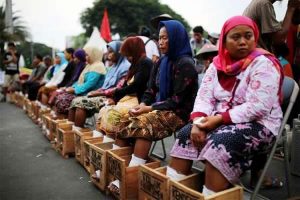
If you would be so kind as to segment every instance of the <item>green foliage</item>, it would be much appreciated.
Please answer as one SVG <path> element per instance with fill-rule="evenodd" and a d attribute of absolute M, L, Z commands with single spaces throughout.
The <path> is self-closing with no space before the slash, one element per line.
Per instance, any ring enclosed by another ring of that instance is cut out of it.
<path fill-rule="evenodd" d="M 34 57 L 34 55 L 38 53 L 39 54 L 44 57 L 44 56 L 49 55 L 50 57 L 52 53 L 52 49 L 44 44 L 38 43 L 24 42 L 19 45 L 17 45 L 18 52 L 20 52 L 24 57 L 25 61 L 25 65 L 30 68 L 32 61 L 32 57 Z"/>
<path fill-rule="evenodd" d="M 14 30 L 13 34 L 11 34 L 6 31 L 5 18 L 5 8 L 4 6 L 0 6 L 0 62 L 1 64 L 3 59 L 2 56 L 4 52 L 4 46 L 5 42 L 14 41 L 25 41 L 27 37 L 29 34 L 26 29 L 26 27 L 22 25 L 24 23 L 20 20 L 22 19 L 18 16 L 15 16 L 15 12 L 13 15 L 13 22 Z"/>
<path fill-rule="evenodd" d="M 107 9 L 111 27 L 112 34 L 119 33 L 123 37 L 131 33 L 138 33 L 140 27 L 145 25 L 152 28 L 152 31 L 156 31 L 150 26 L 150 19 L 161 14 L 166 13 L 170 15 L 174 18 L 182 22 L 189 32 L 190 27 L 186 21 L 178 14 L 169 7 L 169 6 L 162 4 L 157 0 L 99 0 L 95 0 L 93 8 L 87 8 L 82 14 L 80 19 L 83 27 L 86 31 L 86 36 L 91 35 L 94 26 L 100 27 L 105 7 Z"/>
<path fill-rule="evenodd" d="M 73 37 L 74 43 L 73 47 L 74 49 L 83 48 L 83 47 L 87 41 L 87 38 L 84 33 L 82 33 L 78 35 Z"/>

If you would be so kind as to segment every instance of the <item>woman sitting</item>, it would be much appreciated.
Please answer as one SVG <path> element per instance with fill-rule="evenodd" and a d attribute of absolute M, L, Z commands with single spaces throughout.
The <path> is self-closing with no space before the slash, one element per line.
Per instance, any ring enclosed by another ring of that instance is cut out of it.
<path fill-rule="evenodd" d="M 102 58 L 103 54 L 101 50 L 96 47 L 86 47 L 84 49 L 86 54 L 86 58 L 87 64 L 84 69 L 81 73 L 77 82 L 76 82 L 70 87 L 66 88 L 64 92 L 60 94 L 56 97 L 55 108 L 56 106 L 56 112 L 60 115 L 67 115 L 69 110 L 70 106 L 73 107 L 71 103 L 76 96 L 80 96 L 85 95 L 89 92 L 97 88 L 101 87 L 104 81 L 105 75 L 106 73 L 104 65 L 102 62 Z"/>
<path fill-rule="evenodd" d="M 280 99 L 282 79 L 282 70 L 277 59 L 271 54 L 264 50 L 256 48 L 259 33 L 256 24 L 249 18 L 241 16 L 237 16 L 231 18 L 225 22 L 221 32 L 218 56 L 214 58 L 213 62 L 207 70 L 204 77 L 196 99 L 191 117 L 193 124 L 188 124 L 179 131 L 178 137 L 171 151 L 172 158 L 167 171 L 168 176 L 173 179 L 177 180 L 190 173 L 193 160 L 200 160 L 205 161 L 205 184 L 203 187 L 203 195 L 209 195 L 227 189 L 233 184 L 237 183 L 241 174 L 250 167 L 254 156 L 269 149 L 274 141 L 279 129 L 282 118 L 282 113 L 280 105 Z"/>
<path fill-rule="evenodd" d="M 119 53 L 122 42 L 118 41 L 112 41 L 107 45 L 108 51 L 108 58 L 111 68 L 107 73 L 103 84 L 101 88 L 97 90 L 89 92 L 87 96 L 81 97 L 77 97 L 73 100 L 74 102 L 74 108 L 72 111 L 76 108 L 74 121 L 76 126 L 83 127 L 87 116 L 91 116 L 98 111 L 104 106 L 106 101 L 106 97 L 111 97 L 118 83 L 119 82 L 124 83 L 124 79 L 127 74 L 130 64 L 124 56 Z M 71 115 L 74 113 L 70 114 Z"/>
<path fill-rule="evenodd" d="M 130 140 L 135 139 L 134 150 L 129 166 L 134 166 L 146 163 L 151 145 L 153 141 L 160 140 L 171 135 L 175 131 L 183 126 L 189 120 L 189 114 L 192 110 L 194 100 L 198 89 L 197 78 L 197 73 L 195 69 L 191 48 L 189 42 L 188 35 L 183 25 L 179 21 L 173 20 L 168 21 L 164 21 L 160 23 L 159 40 L 159 46 L 161 53 L 165 55 L 159 60 L 152 72 L 148 84 L 148 88 L 144 94 L 142 102 L 137 106 L 128 112 L 132 116 L 128 120 L 122 119 L 126 125 L 116 136 L 115 147 L 129 145 Z M 118 194 L 119 181 L 117 180 L 110 184 L 110 190 Z"/>
<path fill-rule="evenodd" d="M 86 65 L 86 55 L 84 50 L 83 49 L 79 49 L 75 51 L 73 55 L 68 55 L 69 59 L 70 57 L 72 58 L 68 65 L 64 71 L 65 75 L 63 81 L 59 84 L 58 85 L 59 89 L 52 93 L 50 98 L 48 102 L 49 105 L 53 105 L 55 103 L 56 97 L 56 96 L 65 91 L 65 89 L 72 86 L 78 79 L 81 73 L 85 67 Z"/>
<path fill-rule="evenodd" d="M 136 37 L 128 37 L 124 42 L 121 47 L 120 51 L 123 56 L 127 58 L 131 65 L 127 74 L 126 80 L 121 88 L 115 89 L 112 95 L 112 98 L 107 98 L 107 104 L 111 106 L 106 106 L 101 109 L 99 113 L 100 128 L 109 137 L 114 138 L 116 132 L 120 131 L 122 127 L 122 123 L 120 123 L 120 120 L 125 114 L 128 118 L 128 111 L 132 108 L 138 105 L 141 100 L 143 94 L 147 88 L 147 84 L 153 65 L 152 61 L 146 57 L 145 46 L 143 42 L 140 38 Z"/>
<path fill-rule="evenodd" d="M 54 62 L 55 62 L 54 68 L 53 66 L 52 69 L 52 76 L 49 82 L 47 82 L 45 86 L 41 87 L 38 92 L 38 99 L 42 104 L 47 105 L 49 97 L 50 97 L 51 93 L 55 91 L 57 89 L 57 85 L 63 80 L 64 76 L 64 69 L 67 67 L 68 63 L 65 57 L 64 53 L 60 52 L 56 54 Z"/>

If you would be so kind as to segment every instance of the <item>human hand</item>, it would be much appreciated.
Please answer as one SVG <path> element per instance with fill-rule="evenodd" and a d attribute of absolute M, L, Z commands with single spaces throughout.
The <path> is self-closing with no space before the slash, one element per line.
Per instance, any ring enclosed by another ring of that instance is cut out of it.
<path fill-rule="evenodd" d="M 201 123 L 196 125 L 198 128 L 208 131 L 206 132 L 209 132 L 217 128 L 221 125 L 222 125 L 223 119 L 221 115 L 217 115 L 215 116 L 210 116 L 204 117 L 201 121 Z"/>
<path fill-rule="evenodd" d="M 129 115 L 132 116 L 137 116 L 141 114 L 151 112 L 152 110 L 152 106 L 147 106 L 143 103 L 141 103 L 141 104 L 137 106 L 132 109 L 129 110 Z"/>
<path fill-rule="evenodd" d="M 107 98 L 106 103 L 106 105 L 115 105 L 115 101 L 111 98 Z"/>
<path fill-rule="evenodd" d="M 206 142 L 206 140 L 207 134 L 205 130 L 201 129 L 196 125 L 193 125 L 191 132 L 190 139 L 194 147 L 199 148 L 203 148 Z"/>
<path fill-rule="evenodd" d="M 71 94 L 74 94 L 75 92 L 74 88 L 72 87 L 68 87 L 68 89 L 67 87 L 65 91 Z"/>
<path fill-rule="evenodd" d="M 93 97 L 100 96 L 104 93 L 101 91 L 95 90 L 97 91 L 92 91 L 87 94 L 88 97 Z"/>

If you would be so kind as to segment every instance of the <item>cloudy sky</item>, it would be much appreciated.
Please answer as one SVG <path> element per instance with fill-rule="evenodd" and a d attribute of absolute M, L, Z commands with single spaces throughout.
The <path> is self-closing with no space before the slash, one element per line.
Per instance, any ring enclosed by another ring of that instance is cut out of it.
<path fill-rule="evenodd" d="M 62 49 L 65 47 L 65 40 L 66 36 L 78 35 L 80 33 L 84 31 L 81 26 L 79 21 L 80 13 L 88 7 L 93 5 L 94 0 L 13 0 L 13 12 L 17 11 L 17 15 L 22 17 L 32 36 L 32 41 L 39 42 Z M 159 0 L 164 4 L 168 5 L 187 20 L 191 26 L 202 25 L 208 32 L 219 32 L 225 20 L 231 16 L 241 14 L 251 0 L 172 0 Z M 279 20 L 283 19 L 286 10 L 287 0 L 283 0 L 283 2 L 275 3 L 275 11 Z M 0 5 L 4 5 L 5 0 L 0 0 Z"/>

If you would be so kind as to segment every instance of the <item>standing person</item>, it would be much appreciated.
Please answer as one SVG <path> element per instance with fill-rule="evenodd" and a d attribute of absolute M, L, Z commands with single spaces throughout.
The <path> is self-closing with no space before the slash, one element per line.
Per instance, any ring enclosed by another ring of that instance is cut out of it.
<path fill-rule="evenodd" d="M 236 16 L 227 20 L 224 24 L 221 32 L 218 55 L 208 69 L 198 92 L 191 117 L 193 124 L 189 123 L 179 131 L 177 139 L 170 153 L 172 157 L 166 174 L 173 179 L 177 180 L 190 173 L 193 160 L 205 160 L 205 182 L 202 193 L 206 196 L 230 188 L 234 184 L 238 182 L 241 174 L 251 167 L 251 162 L 255 156 L 270 149 L 279 130 L 282 119 L 281 102 L 281 89 L 283 77 L 282 69 L 277 59 L 270 53 L 262 49 L 256 48 L 259 32 L 255 22 L 244 16 Z"/>
<path fill-rule="evenodd" d="M 17 52 L 15 44 L 13 42 L 9 42 L 7 48 L 7 52 L 5 52 L 4 57 L 3 63 L 5 67 L 5 77 L 3 89 L 4 101 L 6 100 L 6 95 L 8 91 L 9 87 L 15 84 L 19 81 L 19 64 L 20 54 Z"/>
<path fill-rule="evenodd" d="M 161 58 L 152 71 L 150 79 L 148 83 L 148 88 L 144 94 L 142 101 L 139 105 L 129 111 L 131 117 L 127 120 L 124 118 L 124 128 L 116 134 L 115 146 L 127 146 L 130 140 L 135 139 L 134 150 L 129 166 L 136 166 L 146 163 L 152 142 L 162 139 L 169 136 L 175 131 L 180 128 L 188 121 L 190 113 L 192 109 L 198 86 L 197 81 L 197 73 L 195 69 L 190 45 L 188 35 L 184 27 L 179 21 L 174 20 L 160 21 L 159 42 L 159 47 L 161 52 L 164 56 Z M 110 184 L 109 188 L 113 192 L 118 193 L 118 179 Z"/>
<path fill-rule="evenodd" d="M 245 10 L 243 15 L 248 17 L 255 21 L 258 27 L 260 33 L 260 37 L 258 41 L 258 46 L 271 52 L 272 52 L 272 44 L 277 45 L 280 43 L 284 43 L 286 39 L 288 31 L 290 27 L 295 9 L 300 6 L 300 2 L 297 0 L 289 0 L 288 5 L 284 19 L 282 24 L 276 20 L 276 15 L 274 10 L 273 3 L 277 1 L 283 1 L 281 0 L 252 0 L 251 2 Z"/>
<path fill-rule="evenodd" d="M 208 43 L 210 44 L 211 42 L 207 39 L 203 37 L 204 30 L 202 26 L 197 26 L 193 28 L 193 35 L 190 41 L 191 46 L 193 54 L 193 55 L 197 55 L 196 54 L 204 45 Z"/>
<path fill-rule="evenodd" d="M 197 26 L 193 28 L 193 36 L 190 40 L 190 43 L 192 50 L 193 55 L 194 57 L 205 44 L 211 44 L 211 42 L 207 39 L 203 37 L 204 30 L 202 26 Z M 204 67 L 202 59 L 197 59 L 196 61 L 195 59 L 196 65 L 196 69 L 198 73 L 200 73 L 202 72 Z"/>
<path fill-rule="evenodd" d="M 149 28 L 144 26 L 140 30 L 138 38 L 139 36 L 143 41 L 145 45 L 146 53 L 147 57 L 150 58 L 155 64 L 158 61 L 159 57 L 160 57 L 158 48 L 156 43 L 152 40 L 151 36 L 151 32 Z"/>

